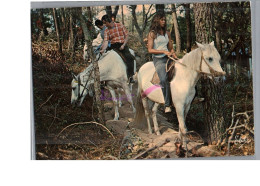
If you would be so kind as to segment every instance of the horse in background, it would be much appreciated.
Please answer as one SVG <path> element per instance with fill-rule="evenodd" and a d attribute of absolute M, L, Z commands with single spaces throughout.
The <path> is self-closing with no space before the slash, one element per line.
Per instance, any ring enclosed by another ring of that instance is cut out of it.
<path fill-rule="evenodd" d="M 102 59 L 102 55 L 100 53 L 101 45 L 103 41 L 103 40 L 100 33 L 99 33 L 96 39 L 93 40 L 92 44 L 93 50 L 96 55 L 96 60 L 100 59 L 101 57 Z M 83 50 L 83 57 L 84 61 L 90 61 L 90 57 L 88 53 L 88 48 L 86 44 L 85 43 Z M 119 102 L 119 107 L 123 106 L 122 105 L 122 101 L 121 97 L 122 97 L 120 92 L 122 92 L 122 89 L 118 89 L 117 91 L 116 89 L 117 96 L 118 94 Z M 134 75 L 136 72 L 136 60 L 134 60 Z M 135 52 L 131 49 L 129 49 L 130 53 L 135 57 Z M 130 82 L 129 87 L 131 92 L 132 92 L 132 88 L 133 84 L 131 83 Z"/>
<path fill-rule="evenodd" d="M 128 85 L 128 80 L 126 70 L 126 66 L 122 59 L 115 51 L 111 50 L 101 56 L 98 62 L 99 69 L 100 73 L 100 81 L 104 81 L 107 88 L 111 94 L 114 105 L 115 111 L 114 120 L 119 120 L 118 104 L 119 102 L 116 96 L 116 92 L 120 87 L 124 91 L 127 99 L 133 110 L 133 113 L 135 113 L 135 108 L 133 104 L 132 95 Z M 94 77 L 93 66 L 91 63 L 84 71 L 77 75 L 73 75 L 73 79 L 71 83 L 72 90 L 71 99 L 71 104 L 74 106 L 81 106 L 82 103 L 87 94 L 93 96 L 94 89 L 93 91 Z"/>

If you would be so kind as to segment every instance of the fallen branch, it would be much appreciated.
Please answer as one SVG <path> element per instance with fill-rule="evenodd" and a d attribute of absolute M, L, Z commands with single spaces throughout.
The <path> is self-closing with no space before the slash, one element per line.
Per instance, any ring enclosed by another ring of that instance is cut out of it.
<path fill-rule="evenodd" d="M 54 122 L 57 117 L 56 118 L 57 112 L 57 107 L 59 103 L 59 102 L 55 105 L 54 116 L 51 124 L 48 128 L 48 132 L 49 131 Z"/>
<path fill-rule="evenodd" d="M 233 138 L 236 128 L 237 124 L 239 123 L 239 119 L 238 119 L 235 124 L 233 131 L 230 137 L 229 136 L 228 145 L 228 155 L 230 155 L 230 143 L 232 138 Z"/>
<path fill-rule="evenodd" d="M 105 156 L 103 157 L 104 159 L 111 158 L 113 160 L 118 160 L 118 158 L 114 156 L 110 155 Z"/>
<path fill-rule="evenodd" d="M 45 102 L 40 105 L 40 107 L 35 111 L 38 112 L 41 108 L 41 107 L 49 101 L 53 95 L 53 93 Z"/>
<path fill-rule="evenodd" d="M 166 137 L 165 141 L 162 142 L 157 144 L 154 146 L 150 148 L 149 148 L 145 151 L 137 155 L 133 158 L 134 160 L 139 158 L 146 154 L 147 153 L 156 149 L 157 148 L 158 148 L 170 142 L 171 141 L 167 138 Z"/>
<path fill-rule="evenodd" d="M 104 128 L 113 138 L 114 139 L 115 139 L 114 135 L 108 130 L 110 129 L 108 129 L 103 125 L 99 123 L 93 121 L 91 122 L 86 122 L 74 123 L 69 125 L 63 129 L 62 130 L 57 136 L 58 137 L 63 131 L 72 126 L 79 125 L 94 124 L 95 124 Z"/>
<path fill-rule="evenodd" d="M 58 148 L 58 151 L 64 153 L 66 153 L 72 155 L 77 154 L 77 152 L 75 151 L 66 150 Z"/>
<path fill-rule="evenodd" d="M 39 152 L 37 152 L 37 155 L 42 158 L 45 159 L 49 159 L 49 158 L 46 154 Z"/>

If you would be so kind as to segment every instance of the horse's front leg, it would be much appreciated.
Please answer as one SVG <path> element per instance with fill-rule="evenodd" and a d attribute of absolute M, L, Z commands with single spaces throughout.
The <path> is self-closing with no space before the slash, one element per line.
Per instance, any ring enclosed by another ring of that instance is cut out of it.
<path fill-rule="evenodd" d="M 108 90 L 109 90 L 112 97 L 115 112 L 114 119 L 114 120 L 118 120 L 119 119 L 118 104 L 118 103 L 115 91 L 113 88 L 108 86 Z"/>
<path fill-rule="evenodd" d="M 179 135 L 184 147 L 186 151 L 186 158 L 187 156 L 188 149 L 187 146 L 187 128 L 185 122 L 185 116 L 184 105 L 182 104 L 177 105 L 179 104 L 175 105 L 176 111 L 177 116 L 179 125 Z"/>

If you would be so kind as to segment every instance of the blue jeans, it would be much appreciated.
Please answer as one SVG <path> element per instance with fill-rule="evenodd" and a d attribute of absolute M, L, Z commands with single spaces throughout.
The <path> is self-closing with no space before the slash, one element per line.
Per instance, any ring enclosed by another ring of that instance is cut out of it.
<path fill-rule="evenodd" d="M 160 80 L 160 84 L 162 88 L 162 90 L 164 97 L 165 103 L 165 107 L 169 107 L 171 104 L 171 100 L 170 85 L 168 79 L 168 74 L 166 72 L 166 63 L 169 57 L 165 56 L 162 58 L 153 57 L 153 60 L 155 68 L 158 74 Z"/>

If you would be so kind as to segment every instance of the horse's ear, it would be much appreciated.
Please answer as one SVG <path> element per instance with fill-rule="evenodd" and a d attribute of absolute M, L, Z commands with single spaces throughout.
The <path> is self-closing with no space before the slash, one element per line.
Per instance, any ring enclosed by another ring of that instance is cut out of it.
<path fill-rule="evenodd" d="M 196 41 L 197 46 L 202 49 L 204 48 L 204 45 L 197 42 Z"/>
<path fill-rule="evenodd" d="M 209 44 L 212 46 L 214 46 L 214 41 L 213 41 Z"/>
<path fill-rule="evenodd" d="M 71 71 L 72 77 L 73 79 L 77 80 L 77 79 L 76 75 L 72 72 Z"/>

